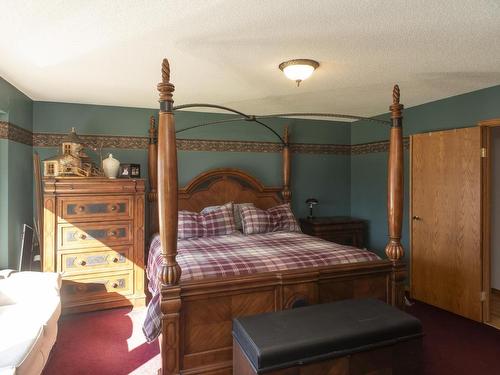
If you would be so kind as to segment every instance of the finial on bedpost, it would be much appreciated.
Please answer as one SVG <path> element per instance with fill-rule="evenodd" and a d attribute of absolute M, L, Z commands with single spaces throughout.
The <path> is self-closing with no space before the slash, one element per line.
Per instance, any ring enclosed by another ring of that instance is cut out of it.
<path fill-rule="evenodd" d="M 162 63 L 162 82 L 157 84 L 157 88 L 160 93 L 159 98 L 160 106 L 164 101 L 165 105 L 160 107 L 160 110 L 172 111 L 172 107 L 173 103 L 172 94 L 175 89 L 174 85 L 170 83 L 170 68 L 168 60 L 165 58 Z"/>
<path fill-rule="evenodd" d="M 170 81 L 170 68 L 169 64 L 168 59 L 164 58 L 162 62 L 162 82 L 165 83 L 169 83 Z"/>
<path fill-rule="evenodd" d="M 283 150 L 283 186 L 282 195 L 285 202 L 290 202 L 291 198 L 290 183 L 290 158 L 289 135 L 289 131 L 288 126 L 285 126 L 284 131 L 284 135 L 283 139 L 284 143 Z"/>
<path fill-rule="evenodd" d="M 160 278 L 163 284 L 170 286 L 178 285 L 181 275 L 181 269 L 176 261 L 177 248 L 178 206 L 178 184 L 177 155 L 175 129 L 175 122 L 173 112 L 173 101 L 172 94 L 175 89 L 174 85 L 170 83 L 170 67 L 167 59 L 163 59 L 162 66 L 162 80 L 157 87 L 160 94 L 159 98 L 160 106 L 158 132 L 158 148 L 157 179 L 158 200 L 159 230 L 162 249 L 162 254 L 164 258 L 164 265 L 161 271 Z"/>
<path fill-rule="evenodd" d="M 398 85 L 396 83 L 393 88 L 393 104 L 395 105 L 400 103 L 400 90 Z"/>
<path fill-rule="evenodd" d="M 388 162 L 388 196 L 387 200 L 389 241 L 385 249 L 385 252 L 389 259 L 395 262 L 402 258 L 404 254 L 404 250 L 401 243 L 401 239 L 403 212 L 403 195 L 404 197 L 403 174 L 404 162 L 403 157 L 402 112 L 404 106 L 400 104 L 400 90 L 398 84 L 393 87 L 393 102 L 390 107 L 392 123 L 390 134 L 389 159 Z"/>
<path fill-rule="evenodd" d="M 400 89 L 398 85 L 396 83 L 393 88 L 393 102 L 391 106 L 390 105 L 391 117 L 393 119 L 398 118 L 402 118 L 402 110 L 404 106 L 400 104 Z M 393 121 L 393 125 L 394 127 L 394 123 Z"/>

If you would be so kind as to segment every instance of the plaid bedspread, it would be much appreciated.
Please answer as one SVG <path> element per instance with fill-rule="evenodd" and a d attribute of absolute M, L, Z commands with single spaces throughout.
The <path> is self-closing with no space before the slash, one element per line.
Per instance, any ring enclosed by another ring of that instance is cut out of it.
<path fill-rule="evenodd" d="M 337 244 L 296 232 L 274 232 L 270 233 L 249 235 L 237 234 L 222 236 L 198 238 L 178 241 L 178 250 L 177 261 L 182 269 L 181 282 L 200 279 L 229 277 L 313 267 L 370 261 L 380 259 L 377 255 L 369 251 Z M 163 263 L 159 236 L 157 234 L 151 242 L 147 267 L 148 287 L 153 297 L 149 304 L 146 318 L 143 327 L 143 331 L 148 341 L 152 341 L 158 337 L 161 327 L 160 294 L 159 271 Z"/>

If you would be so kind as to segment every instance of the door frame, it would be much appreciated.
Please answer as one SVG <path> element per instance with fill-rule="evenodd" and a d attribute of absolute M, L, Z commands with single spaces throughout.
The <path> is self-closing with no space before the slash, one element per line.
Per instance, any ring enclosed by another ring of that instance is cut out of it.
<path fill-rule="evenodd" d="M 409 136 L 409 155 L 408 159 L 409 169 L 408 167 L 409 176 L 408 180 L 409 180 L 408 192 L 409 200 L 408 212 L 409 214 L 408 218 L 409 238 L 409 251 L 410 261 L 408 273 L 409 287 L 409 297 L 414 299 L 413 292 L 413 279 L 412 275 L 413 271 L 413 197 L 412 199 L 413 185 L 412 160 L 413 160 L 413 134 Z"/>
<path fill-rule="evenodd" d="M 491 280 L 491 184 L 492 162 L 490 157 L 491 153 L 491 136 L 492 128 L 500 126 L 500 118 L 477 122 L 477 126 L 481 126 L 481 148 L 486 150 L 486 154 L 482 156 L 481 178 L 482 190 L 481 206 L 482 210 L 482 257 L 483 291 L 485 294 L 483 304 L 483 322 L 490 322 L 490 316 Z"/>

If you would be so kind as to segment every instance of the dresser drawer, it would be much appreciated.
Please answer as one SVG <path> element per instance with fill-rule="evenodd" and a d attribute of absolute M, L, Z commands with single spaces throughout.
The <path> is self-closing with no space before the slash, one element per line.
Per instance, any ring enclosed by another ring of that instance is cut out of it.
<path fill-rule="evenodd" d="M 58 268 L 60 272 L 64 272 L 64 276 L 79 274 L 96 272 L 111 271 L 129 269 L 133 268 L 132 255 L 133 249 L 130 247 L 123 247 L 121 248 L 115 247 L 114 250 L 101 249 L 97 250 L 59 253 L 59 262 L 60 266 Z"/>
<path fill-rule="evenodd" d="M 97 223 L 81 223 L 77 225 L 67 224 L 58 224 L 58 250 L 98 247 L 112 247 L 116 245 L 132 244 L 132 239 L 133 223 L 129 221 L 127 222 L 115 222 L 109 223 L 105 222 Z"/>
<path fill-rule="evenodd" d="M 66 221 L 73 222 L 77 221 L 102 220 L 123 220 L 132 219 L 133 215 L 133 198 L 129 196 L 110 196 L 106 197 L 61 197 L 58 203 L 59 207 L 59 213 L 58 217 L 60 222 Z"/>
<path fill-rule="evenodd" d="M 103 274 L 87 275 L 68 277 L 64 277 L 61 289 L 61 296 L 63 304 L 66 307 L 79 302 L 90 302 L 93 300 L 116 299 L 120 299 L 122 295 L 128 295 L 133 294 L 133 271 L 127 271 L 125 272 L 119 272 Z"/>

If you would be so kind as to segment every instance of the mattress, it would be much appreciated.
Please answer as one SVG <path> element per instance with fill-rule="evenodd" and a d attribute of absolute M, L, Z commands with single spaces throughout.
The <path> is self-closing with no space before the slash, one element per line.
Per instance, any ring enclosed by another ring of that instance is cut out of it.
<path fill-rule="evenodd" d="M 366 250 L 338 244 L 295 232 L 272 232 L 263 234 L 245 235 L 239 233 L 223 236 L 198 238 L 178 241 L 178 250 L 177 261 L 182 270 L 181 283 L 190 281 L 232 277 L 305 268 L 374 261 L 381 259 L 375 254 Z M 159 274 L 164 263 L 164 259 L 161 255 L 161 246 L 158 234 L 151 240 L 147 267 L 148 287 L 153 297 L 148 305 L 148 310 L 143 330 L 148 341 L 154 340 L 160 333 L 161 323 Z"/>

